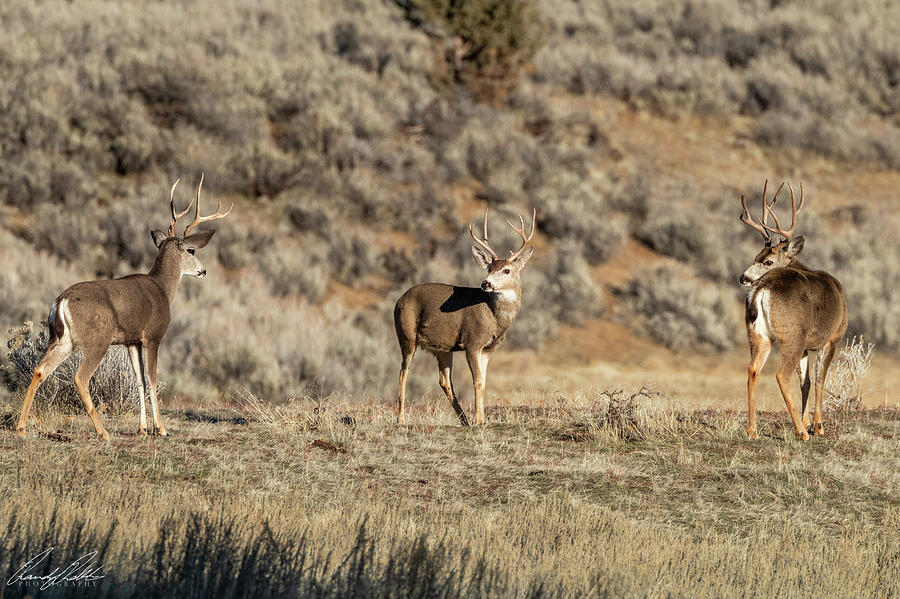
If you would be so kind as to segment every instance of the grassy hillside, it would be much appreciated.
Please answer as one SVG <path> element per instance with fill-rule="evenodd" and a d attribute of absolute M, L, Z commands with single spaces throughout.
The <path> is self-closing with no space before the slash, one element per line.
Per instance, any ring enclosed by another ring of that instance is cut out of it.
<path fill-rule="evenodd" d="M 137 438 L 134 413 L 109 428 L 115 442 L 99 445 L 85 429 L 70 435 L 66 417 L 48 415 L 43 423 L 51 432 L 22 443 L 12 435 L 0 435 L 0 528 L 0 572 L 10 572 L 48 546 L 56 548 L 47 563 L 56 568 L 87 552 L 98 551 L 104 577 L 91 588 L 54 588 L 45 596 L 160 597 L 422 597 L 445 596 L 556 597 L 600 596 L 769 597 L 884 597 L 897 595 L 898 525 L 898 410 L 862 411 L 843 418 L 823 437 L 801 444 L 783 415 L 766 415 L 761 422 L 762 440 L 750 442 L 733 413 L 659 409 L 645 403 L 648 397 L 595 393 L 546 403 L 508 404 L 489 410 L 486 428 L 463 429 L 446 409 L 416 414 L 408 426 L 396 426 L 393 413 L 376 404 L 299 402 L 277 409 L 248 400 L 240 412 L 182 406 L 168 411 L 169 438 Z M 5 596 L 23 596 L 22 586 L 9 585 Z M 0 413 L 10 423 L 14 412 Z"/>
<path fill-rule="evenodd" d="M 872 0 L 847 9 L 842 2 L 788 3 L 623 2 L 519 4 L 501 24 L 483 23 L 450 1 L 274 2 L 158 3 L 139 8 L 128 3 L 6 2 L 0 12 L 7 34 L 0 42 L 0 240 L 5 266 L 0 276 L 0 329 L 28 320 L 41 323 L 55 294 L 76 281 L 146 270 L 155 254 L 147 230 L 166 225 L 165 194 L 174 178 L 183 177 L 182 200 L 205 172 L 205 196 L 237 204 L 202 257 L 212 277 L 184 281 L 162 357 L 163 378 L 176 393 L 210 397 L 244 388 L 272 400 L 338 391 L 383 398 L 392 395 L 397 362 L 390 316 L 391 304 L 410 283 L 434 280 L 476 284 L 480 275 L 470 256 L 464 225 L 492 207 L 499 247 L 514 243 L 501 218 L 538 209 L 538 255 L 525 272 L 524 311 L 511 332 L 507 348 L 541 350 L 564 330 L 602 319 L 675 351 L 723 352 L 743 346 L 736 276 L 753 257 L 760 241 L 736 220 L 739 194 L 757 197 L 764 179 L 803 181 L 810 200 L 801 220 L 808 264 L 830 270 L 844 282 L 850 305 L 850 334 L 862 333 L 884 353 L 898 349 L 897 250 L 898 87 L 897 10 Z M 434 386 L 431 372 L 413 375 L 414 394 Z"/>

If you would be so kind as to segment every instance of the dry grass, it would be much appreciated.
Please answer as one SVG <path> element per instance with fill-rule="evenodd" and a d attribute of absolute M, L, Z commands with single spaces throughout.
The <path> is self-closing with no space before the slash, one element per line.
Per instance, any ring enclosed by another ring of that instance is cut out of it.
<path fill-rule="evenodd" d="M 44 543 L 55 545 L 59 560 L 104 546 L 105 589 L 141 596 L 203 596 L 213 590 L 228 596 L 265 596 L 265 589 L 341 589 L 356 579 L 362 596 L 426 595 L 426 583 L 444 585 L 452 595 L 477 593 L 504 596 L 571 596 L 594 594 L 617 596 L 889 596 L 897 593 L 896 561 L 900 546 L 894 534 L 900 515 L 899 413 L 895 410 L 860 410 L 830 421 L 826 438 L 798 443 L 784 413 L 762 415 L 762 441 L 749 442 L 743 432 L 743 413 L 677 411 L 656 406 L 660 400 L 644 391 L 634 395 L 612 392 L 520 399 L 489 410 L 487 427 L 461 429 L 445 404 L 431 404 L 412 412 L 410 425 L 396 426 L 392 410 L 380 404 L 299 399 L 276 409 L 247 395 L 232 408 L 182 408 L 165 413 L 170 439 L 132 436 L 134 416 L 108 422 L 114 440 L 107 445 L 91 440 L 87 418 L 47 420 L 24 442 L 8 431 L 0 432 L 0 525 L 6 530 L 0 555 L 20 558 Z M 0 556 L 0 571 L 9 571 L 14 558 Z M 4 407 L 4 421 L 10 426 L 14 412 Z M 197 582 L 189 589 L 181 578 L 190 574 Z M 342 566 L 357 563 L 355 574 Z"/>

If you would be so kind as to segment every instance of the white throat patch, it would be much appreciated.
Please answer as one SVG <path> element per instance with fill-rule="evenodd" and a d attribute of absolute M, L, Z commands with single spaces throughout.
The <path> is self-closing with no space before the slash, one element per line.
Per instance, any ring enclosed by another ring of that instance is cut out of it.
<path fill-rule="evenodd" d="M 506 302 L 516 302 L 518 298 L 516 291 L 511 289 L 507 289 L 505 290 L 500 290 L 491 292 L 499 299 Z"/>

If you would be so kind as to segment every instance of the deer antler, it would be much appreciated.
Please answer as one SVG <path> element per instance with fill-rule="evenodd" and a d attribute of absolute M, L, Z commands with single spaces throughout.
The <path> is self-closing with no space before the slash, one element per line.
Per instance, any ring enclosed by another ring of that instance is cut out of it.
<path fill-rule="evenodd" d="M 175 237 L 175 227 L 177 219 L 185 215 L 190 209 L 193 202 L 193 198 L 185 210 L 181 212 L 176 212 L 174 200 L 174 193 L 177 186 L 180 181 L 179 177 L 173 184 L 170 190 L 170 201 L 169 199 L 171 213 L 170 226 L 169 224 L 168 233 L 169 237 Z"/>
<path fill-rule="evenodd" d="M 183 235 L 186 236 L 198 225 L 202 223 L 220 219 L 228 215 L 233 210 L 233 202 L 227 211 L 223 213 L 220 212 L 221 208 L 221 201 L 217 199 L 217 209 L 215 213 L 211 215 L 201 217 L 199 213 L 200 209 L 200 198 L 204 176 L 201 174 L 200 182 L 198 186 L 194 219 L 186 228 Z"/>
<path fill-rule="evenodd" d="M 533 209 L 533 214 L 530 232 L 526 237 L 525 232 L 524 220 L 521 215 L 519 215 L 520 221 L 520 228 L 516 228 L 512 223 L 507 220 L 507 224 L 522 238 L 522 246 L 514 252 L 511 249 L 509 260 L 512 260 L 520 256 L 532 238 L 535 230 L 536 213 L 536 209 Z"/>
<path fill-rule="evenodd" d="M 498 255 L 489 244 L 488 240 L 487 223 L 487 216 L 488 212 L 486 208 L 484 219 L 483 230 L 483 239 L 479 239 L 474 232 L 474 223 L 470 223 L 469 228 L 470 234 L 475 242 L 490 254 L 494 260 L 498 259 Z"/>
<path fill-rule="evenodd" d="M 792 200 L 792 209 L 793 211 L 791 228 L 786 231 L 782 229 L 773 208 L 782 189 L 785 183 L 783 182 L 778 188 L 771 202 L 768 202 L 766 198 L 767 188 L 767 180 L 765 180 L 762 198 L 763 211 L 761 220 L 757 221 L 751 216 L 742 193 L 741 202 L 743 210 L 740 220 L 752 228 L 760 232 L 768 244 L 772 244 L 773 240 L 769 232 L 783 236 L 789 241 L 792 237 L 797 214 L 802 206 L 803 201 L 801 184 L 801 197 L 799 206 L 798 206 L 792 189 L 790 185 Z M 775 228 L 769 226 L 767 221 L 770 214 L 775 221 Z"/>
<path fill-rule="evenodd" d="M 788 184 L 791 196 L 792 219 L 790 228 L 786 230 L 782 229 L 777 217 L 772 208 L 775 203 L 775 197 L 770 205 L 766 205 L 766 212 L 772 215 L 775 222 L 775 228 L 769 227 L 764 220 L 763 225 L 766 229 L 777 235 L 782 235 L 787 242 L 792 239 L 797 218 L 798 213 L 802 209 L 803 201 L 803 191 L 802 182 L 800 186 L 801 193 L 799 203 L 789 182 Z"/>

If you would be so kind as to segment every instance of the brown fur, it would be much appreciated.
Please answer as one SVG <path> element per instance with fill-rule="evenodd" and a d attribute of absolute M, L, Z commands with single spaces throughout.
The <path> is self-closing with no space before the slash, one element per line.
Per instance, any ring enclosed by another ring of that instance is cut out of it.
<path fill-rule="evenodd" d="M 475 424 L 484 423 L 484 402 L 486 370 L 491 354 L 501 345 L 509 328 L 517 318 L 521 304 L 521 287 L 520 272 L 533 252 L 533 248 L 525 246 L 530 236 L 516 256 L 507 260 L 498 258 L 476 246 L 472 247 L 476 261 L 489 271 L 480 288 L 460 287 L 439 283 L 420 284 L 412 287 L 403 294 L 395 306 L 394 320 L 402 357 L 399 379 L 398 422 L 405 420 L 405 391 L 410 363 L 418 347 L 425 348 L 437 358 L 439 370 L 439 382 L 463 425 L 468 425 L 468 419 L 452 388 L 452 352 L 464 352 L 472 375 L 475 392 Z"/>
<path fill-rule="evenodd" d="M 205 246 L 215 231 L 210 230 L 195 233 L 185 238 L 171 237 L 159 230 L 151 233 L 159 249 L 159 253 L 149 273 L 129 275 L 118 279 L 82 282 L 69 287 L 54 302 L 48 323 L 52 335 L 47 353 L 35 370 L 24 400 L 17 427 L 18 434 L 25 435 L 29 412 L 36 393 L 42 382 L 76 348 L 83 349 L 84 359 L 75 376 L 75 382 L 98 436 L 102 439 L 109 438 L 89 393 L 89 381 L 111 345 L 125 345 L 128 349 L 140 392 L 141 408 L 140 433 L 147 434 L 144 395 L 144 374 L 147 378 L 155 431 L 162 436 L 168 434 L 160 419 L 156 392 L 158 351 L 170 322 L 170 305 L 183 274 L 203 276 L 206 271 L 194 256 L 194 250 Z M 147 350 L 145 361 L 142 350 Z"/>
<path fill-rule="evenodd" d="M 810 270 L 796 258 L 803 243 L 801 236 L 793 245 L 798 247 L 792 253 L 785 242 L 763 249 L 747 272 L 760 265 L 771 268 L 749 284 L 745 317 L 752 360 L 748 368 L 748 434 L 752 439 L 757 437 L 755 401 L 755 384 L 776 339 L 781 346 L 781 359 L 776 378 L 798 437 L 808 439 L 808 418 L 805 413 L 810 387 L 808 351 L 819 351 L 816 367 L 816 401 L 813 432 L 819 435 L 825 433 L 822 420 L 824 384 L 830 364 L 847 328 L 847 307 L 841 284 L 827 272 Z M 802 362 L 806 367 L 800 369 L 802 402 L 800 412 L 796 410 L 789 384 L 791 373 L 798 369 Z M 760 314 L 759 303 L 763 298 L 769 299 L 766 314 Z"/>

